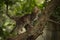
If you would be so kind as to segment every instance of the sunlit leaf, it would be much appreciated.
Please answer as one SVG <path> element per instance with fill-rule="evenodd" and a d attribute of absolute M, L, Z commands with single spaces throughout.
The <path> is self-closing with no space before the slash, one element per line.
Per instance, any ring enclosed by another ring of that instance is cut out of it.
<path fill-rule="evenodd" d="M 45 0 L 35 0 L 35 1 L 38 6 L 44 3 Z"/>

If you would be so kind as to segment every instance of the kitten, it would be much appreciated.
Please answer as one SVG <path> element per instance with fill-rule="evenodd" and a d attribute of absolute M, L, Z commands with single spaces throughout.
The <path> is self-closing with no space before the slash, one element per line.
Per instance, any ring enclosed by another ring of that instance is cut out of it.
<path fill-rule="evenodd" d="M 37 6 L 35 6 L 31 14 L 27 14 L 22 17 L 11 18 L 16 21 L 16 27 L 12 29 L 14 30 L 11 31 L 12 34 L 12 32 L 17 31 L 19 34 L 19 31 L 23 31 L 23 27 L 24 29 L 25 25 L 29 24 L 32 28 L 33 27 L 33 23 L 32 25 L 33 21 L 37 20 L 38 16 L 38 14 L 42 11 L 40 10 L 39 10 Z"/>

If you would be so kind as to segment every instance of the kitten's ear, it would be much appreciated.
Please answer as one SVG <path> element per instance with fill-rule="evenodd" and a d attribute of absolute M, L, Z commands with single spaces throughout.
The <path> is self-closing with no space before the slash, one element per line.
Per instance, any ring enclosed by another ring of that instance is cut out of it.
<path fill-rule="evenodd" d="M 33 10 L 34 11 L 32 12 L 37 14 L 39 10 L 39 9 L 36 5 Z"/>

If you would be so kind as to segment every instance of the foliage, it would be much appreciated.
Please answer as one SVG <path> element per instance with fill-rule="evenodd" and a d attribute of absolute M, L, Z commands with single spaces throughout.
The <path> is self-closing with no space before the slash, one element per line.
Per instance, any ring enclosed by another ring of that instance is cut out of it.
<path fill-rule="evenodd" d="M 60 6 L 58 5 L 55 9 L 53 14 L 52 15 L 54 18 L 54 20 L 60 22 Z"/>
<path fill-rule="evenodd" d="M 23 16 L 27 14 L 31 14 L 31 13 L 33 9 L 35 6 L 38 6 L 39 8 L 43 9 L 44 6 L 43 6 L 44 0 L 41 0 L 41 1 L 40 0 L 2 0 L 0 1 L 0 40 L 5 40 L 5 38 L 7 38 L 8 36 L 10 36 L 10 32 L 11 32 L 11 30 L 14 28 L 15 25 L 15 21 L 12 20 L 10 19 L 9 19 L 9 17 L 7 17 L 7 15 L 6 15 L 6 6 L 8 4 L 8 12 L 10 16 Z M 43 2 L 43 3 L 40 3 L 40 2 Z M 38 3 L 39 2 L 39 3 Z"/>

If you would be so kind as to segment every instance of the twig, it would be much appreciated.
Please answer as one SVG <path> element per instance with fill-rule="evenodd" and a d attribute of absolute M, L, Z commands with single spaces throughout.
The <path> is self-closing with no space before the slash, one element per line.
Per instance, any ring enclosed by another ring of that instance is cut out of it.
<path fill-rule="evenodd" d="M 60 24 L 60 22 L 52 20 L 53 19 L 48 19 L 48 21 L 58 24 Z"/>

